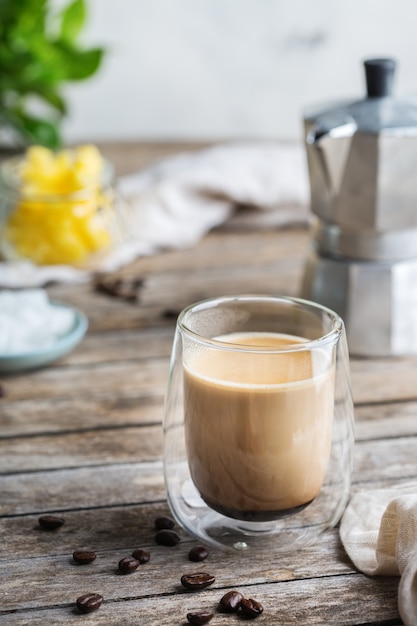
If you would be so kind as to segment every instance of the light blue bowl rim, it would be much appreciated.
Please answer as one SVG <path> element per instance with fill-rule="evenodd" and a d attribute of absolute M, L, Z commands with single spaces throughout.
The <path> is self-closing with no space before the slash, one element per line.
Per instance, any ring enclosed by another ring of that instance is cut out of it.
<path fill-rule="evenodd" d="M 88 328 L 88 319 L 86 315 L 76 308 L 59 301 L 51 300 L 50 304 L 54 306 L 72 310 L 75 315 L 74 323 L 70 331 L 59 337 L 54 344 L 42 349 L 19 353 L 9 354 L 0 354 L 0 364 L 3 371 L 6 364 L 14 365 L 18 362 L 22 362 L 22 369 L 28 363 L 39 358 L 45 363 L 45 360 L 49 355 L 51 360 L 58 358 L 54 355 L 62 356 L 66 354 L 78 344 L 84 336 Z"/>

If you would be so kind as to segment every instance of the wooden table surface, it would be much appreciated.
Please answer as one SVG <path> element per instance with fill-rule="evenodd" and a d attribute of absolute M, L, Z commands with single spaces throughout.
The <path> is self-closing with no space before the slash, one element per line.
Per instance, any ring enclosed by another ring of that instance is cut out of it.
<path fill-rule="evenodd" d="M 176 312 L 189 303 L 215 295 L 250 292 L 297 295 L 309 236 L 304 229 L 271 230 L 252 232 L 221 229 L 206 236 L 196 247 L 180 251 L 169 251 L 138 260 L 117 274 L 125 281 L 143 280 L 134 302 L 98 291 L 93 283 L 49 286 L 50 296 L 82 309 L 91 322 L 85 339 L 70 355 L 51 365 L 29 373 L 1 377 L 0 418 L 0 623 L 10 625 L 37 624 L 169 625 L 184 624 L 187 611 L 215 608 L 225 590 L 235 589 L 262 602 L 266 610 L 254 623 L 273 625 L 401 625 L 397 607 L 398 578 L 385 577 L 369 578 L 355 570 L 341 544 L 337 528 L 326 534 L 316 546 L 290 555 L 243 558 L 210 550 L 209 558 L 197 567 L 186 558 L 195 541 L 180 530 L 181 542 L 175 547 L 158 546 L 154 540 L 154 518 L 169 513 L 165 497 L 161 462 L 163 401 Z M 352 491 L 407 482 L 417 476 L 417 357 L 370 360 L 352 358 L 351 365 L 356 422 L 356 437 Z M 156 158 L 185 148 L 178 145 L 108 145 L 102 150 L 115 161 L 119 174 L 135 170 Z M 205 569 L 217 578 L 213 586 L 197 593 L 186 592 L 179 583 L 181 574 Z M 151 551 L 151 560 L 131 575 L 118 574 L 118 561 L 140 546 Z M 105 601 L 98 611 L 82 617 L 75 608 L 75 599 L 88 591 L 102 594 Z M 65 526 L 51 533 L 39 529 L 38 517 L 48 513 L 64 516 Z M 97 559 L 88 566 L 73 565 L 72 552 L 85 547 L 97 552 Z M 239 617 L 216 612 L 210 624 L 239 624 Z"/>

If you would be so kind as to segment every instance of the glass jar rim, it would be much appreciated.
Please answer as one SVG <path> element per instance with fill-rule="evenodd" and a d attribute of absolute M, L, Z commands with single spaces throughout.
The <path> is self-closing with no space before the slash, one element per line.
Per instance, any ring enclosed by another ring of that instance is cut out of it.
<path fill-rule="evenodd" d="M 184 334 L 203 345 L 223 350 L 257 353 L 271 353 L 276 354 L 312 350 L 331 345 L 336 345 L 344 330 L 344 321 L 338 314 L 327 307 L 318 303 L 300 298 L 289 296 L 253 295 L 243 295 L 221 296 L 198 301 L 184 308 L 180 313 L 177 320 L 177 328 Z M 280 303 L 286 306 L 295 305 L 302 309 L 324 313 L 331 321 L 332 327 L 330 331 L 317 338 L 286 345 L 278 348 L 271 346 L 258 346 L 228 342 L 206 337 L 193 330 L 187 326 L 185 318 L 193 311 L 212 309 L 221 304 L 226 303 L 238 302 L 239 301 L 248 303 L 257 301 L 261 302 Z"/>
<path fill-rule="evenodd" d="M 14 196 L 19 196 L 25 200 L 50 202 L 59 201 L 63 201 L 67 202 L 89 199 L 99 189 L 103 191 L 111 188 L 114 183 L 115 172 L 113 164 L 107 159 L 103 157 L 103 167 L 98 186 L 92 185 L 83 187 L 74 191 L 58 193 L 57 192 L 37 194 L 22 191 L 21 185 L 22 181 L 18 169 L 24 159 L 23 154 L 10 158 L 3 162 L 0 167 L 0 184 L 4 192 Z"/>

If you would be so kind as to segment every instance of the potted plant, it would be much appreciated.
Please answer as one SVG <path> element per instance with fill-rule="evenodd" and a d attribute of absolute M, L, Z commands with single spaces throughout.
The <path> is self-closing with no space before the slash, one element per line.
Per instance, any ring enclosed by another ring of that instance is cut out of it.
<path fill-rule="evenodd" d="M 1 0 L 0 5 L 0 145 L 21 148 L 31 144 L 39 144 L 56 149 L 61 143 L 60 124 L 67 111 L 67 105 L 61 89 L 66 82 L 84 80 L 95 74 L 101 65 L 104 50 L 98 47 L 86 48 L 79 43 L 79 37 L 86 21 L 86 4 L 84 0 L 71 0 L 59 12 L 55 11 L 50 0 Z"/>

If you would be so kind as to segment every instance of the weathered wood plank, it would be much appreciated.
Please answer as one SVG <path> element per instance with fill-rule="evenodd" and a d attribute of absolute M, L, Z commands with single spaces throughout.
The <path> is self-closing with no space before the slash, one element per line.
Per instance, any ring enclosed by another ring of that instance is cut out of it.
<path fill-rule="evenodd" d="M 356 444 L 354 454 L 353 481 L 367 484 L 371 489 L 373 480 L 405 480 L 407 479 L 417 481 L 417 438 L 413 437 L 385 440 L 361 442 Z"/>
<path fill-rule="evenodd" d="M 7 396 L 7 401 L 12 401 L 32 398 L 43 399 L 47 397 L 52 399 L 62 397 L 98 394 L 108 395 L 110 389 L 117 396 L 140 391 L 147 396 L 153 393 L 160 394 L 161 390 L 165 390 L 168 372 L 168 359 L 164 358 L 150 359 L 145 362 L 137 361 L 109 362 L 63 368 L 58 366 L 50 367 L 5 379 L 3 387 Z"/>
<path fill-rule="evenodd" d="M 60 459 L 60 453 L 66 444 L 58 445 L 46 460 L 41 458 L 45 444 L 36 455 L 36 449 L 31 450 L 32 472 L 19 474 L 19 463 L 25 463 L 23 453 L 14 458 L 11 451 L 8 458 L 13 468 L 4 466 L 4 474 L 0 478 L 0 490 L 3 496 L 0 506 L 0 515 L 12 515 L 49 510 L 118 505 L 158 500 L 164 497 L 163 475 L 160 454 L 155 454 L 154 461 L 135 463 L 140 455 L 146 456 L 142 450 L 160 445 L 160 430 L 157 426 L 148 429 L 157 439 L 156 443 L 139 443 L 139 439 L 134 439 L 134 445 L 128 442 L 130 434 L 125 437 L 121 436 L 117 445 L 118 457 L 116 461 L 113 447 L 101 449 L 83 449 L 81 442 L 76 462 L 71 455 L 64 455 L 64 464 Z M 399 439 L 357 443 L 355 448 L 353 474 L 353 483 L 372 488 L 381 482 L 392 484 L 416 479 L 417 471 L 416 438 L 397 438 Z M 80 487 L 89 484 L 88 493 Z M 18 470 L 18 475 L 7 473 Z M 119 451 L 124 447 L 124 455 Z"/>
<path fill-rule="evenodd" d="M 71 357 L 51 366 L 23 374 L 3 377 L 2 384 L 5 394 L 0 406 L 0 433 L 2 432 L 3 408 L 9 401 L 13 402 L 27 398 L 40 399 L 47 395 L 52 399 L 70 395 L 75 398 L 85 394 L 107 393 L 112 389 L 119 395 L 138 391 L 164 393 L 168 370 L 168 360 L 173 338 L 173 328 L 165 328 L 162 332 L 149 333 L 144 337 L 139 333 L 127 331 L 125 337 L 121 331 L 120 345 L 117 345 L 117 336 L 112 332 L 107 342 L 106 333 L 90 337 L 85 340 L 86 348 L 81 344 Z M 417 396 L 417 357 L 382 359 L 375 361 L 367 361 L 356 359 L 351 360 L 352 385 L 355 402 L 359 404 L 415 400 Z M 101 345 L 101 351 L 93 349 Z"/>
<path fill-rule="evenodd" d="M 149 396 L 142 390 L 131 390 L 118 396 L 113 390 L 90 395 L 76 395 L 54 398 L 29 398 L 25 400 L 8 401 L 7 395 L 0 400 L 0 438 L 34 434 L 68 432 L 98 428 L 130 426 L 162 422 L 165 389 L 161 387 L 160 392 L 154 391 Z M 394 438 L 417 434 L 417 402 L 407 402 L 387 403 L 383 402 L 357 406 L 355 410 L 355 434 L 357 441 L 370 439 Z M 11 379 L 2 384 L 8 395 Z M 81 358 L 83 362 L 89 357 Z"/>
<path fill-rule="evenodd" d="M 229 554 L 209 549 L 209 557 L 202 563 L 191 563 L 188 558 L 189 549 L 197 543 L 188 539 L 173 548 L 158 546 L 152 538 L 147 543 L 143 537 L 144 533 L 138 527 L 136 539 L 131 545 L 116 549 L 110 544 L 102 551 L 96 550 L 97 558 L 90 566 L 78 566 L 73 563 L 72 556 L 73 548 L 69 552 L 39 557 L 32 555 L 11 561 L 0 560 L 0 574 L 3 589 L 8 593 L 1 606 L 1 610 L 57 605 L 71 600 L 84 587 L 99 589 L 106 598 L 113 599 L 134 596 L 150 596 L 156 594 L 175 594 L 180 587 L 180 575 L 198 571 L 207 571 L 215 576 L 219 588 L 236 585 L 259 584 L 316 577 L 335 575 L 352 574 L 353 570 L 345 555 L 336 534 L 332 532 L 316 546 L 291 555 L 275 555 L 275 566 L 270 558 L 271 547 L 249 555 Z M 151 552 L 151 560 L 130 576 L 122 576 L 118 570 L 118 560 L 130 555 L 136 547 L 145 547 Z M 77 546 L 75 529 L 72 533 L 73 545 Z"/>
<path fill-rule="evenodd" d="M 162 465 L 160 461 L 147 464 L 138 463 L 67 469 L 52 471 L 28 472 L 23 474 L 4 476 L 0 479 L 0 491 L 2 495 L 0 502 L 0 515 L 13 515 L 31 513 L 40 513 L 48 511 L 68 510 L 101 506 L 128 505 L 149 502 L 158 502 L 165 498 Z"/>
<path fill-rule="evenodd" d="M 111 549 L 125 551 L 148 546 L 156 547 L 154 540 L 154 519 L 160 515 L 171 515 L 165 499 L 148 504 L 80 509 L 62 512 L 66 524 L 56 532 L 41 531 L 38 522 L 39 515 L 30 514 L 0 518 L 0 536 L 2 548 L 0 555 L 0 560 L 8 561 L 11 554 L 20 559 L 35 557 L 71 554 L 77 548 L 88 548 L 104 552 Z M 183 542 L 191 540 L 186 533 L 177 528 Z"/>
<path fill-rule="evenodd" d="M 140 259 L 127 268 L 116 274 L 127 278 L 139 277 L 144 280 L 137 304 L 96 292 L 91 284 L 73 285 L 70 290 L 64 285 L 54 285 L 48 288 L 50 296 L 81 308 L 89 317 L 91 331 L 127 328 L 141 328 L 166 324 L 163 314 L 165 309 L 180 309 L 195 301 L 220 294 L 253 292 L 298 294 L 307 243 L 307 234 L 304 229 L 283 231 L 224 233 L 220 231 L 211 233 L 194 247 L 187 250 L 164 252 Z"/>
<path fill-rule="evenodd" d="M 136 426 L 155 423 L 161 423 L 163 415 L 164 389 L 159 392 L 153 392 L 151 396 L 142 391 L 125 393 L 121 395 L 117 395 L 113 392 L 87 396 L 68 396 L 61 398 L 33 398 L 12 402 L 3 401 L 1 405 L 0 424 L 0 442 L 2 437 L 70 432 L 82 432 L 89 429 L 98 429 L 111 427 L 118 428 L 125 426 Z"/>
<path fill-rule="evenodd" d="M 107 393 L 92 395 L 70 396 L 47 399 L 43 398 L 29 398 L 25 400 L 8 401 L 7 397 L 2 398 L 0 406 L 0 437 L 80 431 L 97 428 L 133 426 L 162 422 L 165 389 L 161 388 L 159 393 L 153 391 L 151 396 L 140 390 L 126 392 L 118 396 L 111 390 Z M 387 403 L 383 402 L 355 406 L 355 436 L 357 441 L 372 439 L 392 438 L 417 435 L 417 402 L 407 402 Z M 8 381 L 4 386 L 7 391 Z"/>
<path fill-rule="evenodd" d="M 146 393 L 154 392 L 159 393 L 165 389 L 168 371 L 168 357 L 158 357 L 144 360 L 111 361 L 69 366 L 54 366 L 20 375 L 4 378 L 2 385 L 7 395 L 6 401 L 13 401 L 31 398 L 42 398 L 48 395 L 51 399 L 69 395 L 75 395 L 106 393 L 113 389 L 118 396 L 140 390 Z M 416 378 L 417 366 L 417 357 L 410 357 L 406 359 L 396 359 L 373 362 L 365 368 L 360 360 L 352 360 L 352 384 L 355 403 L 374 403 L 376 398 L 380 402 L 411 401 L 416 400 L 417 392 Z"/>
<path fill-rule="evenodd" d="M 154 425 L 122 428 L 103 428 L 99 430 L 86 430 L 82 433 L 77 432 L 5 439 L 0 442 L 0 474 L 6 474 L 28 470 L 36 471 L 109 464 L 145 462 L 162 459 L 162 425 L 159 423 Z M 372 475 L 376 474 L 382 478 L 393 476 L 400 478 L 417 476 L 417 436 L 391 439 L 357 441 L 354 452 L 355 469 L 361 473 L 357 480 L 372 480 Z"/>
<path fill-rule="evenodd" d="M 104 333 L 88 333 L 79 348 L 64 358 L 60 363 L 67 365 L 84 365 L 105 362 L 132 360 L 139 361 L 164 357 L 169 359 L 174 336 L 174 321 L 168 326 L 155 329 L 145 329 L 140 331 L 135 329 L 108 331 Z"/>
<path fill-rule="evenodd" d="M 409 401 L 410 402 L 386 403 L 379 403 L 357 406 L 355 410 L 355 436 L 357 441 L 376 439 L 392 438 L 417 435 L 417 402 Z"/>
<path fill-rule="evenodd" d="M 247 597 L 252 597 L 262 602 L 265 610 L 259 622 L 271 626 L 310 624 L 317 626 L 336 624 L 340 626 L 351 626 L 361 624 L 389 625 L 400 624 L 396 599 L 398 580 L 394 578 L 367 578 L 359 574 L 347 576 L 323 576 L 319 578 L 264 584 L 254 584 L 249 580 L 238 585 L 238 573 L 227 584 L 232 588 L 237 588 Z M 162 589 L 170 588 L 169 595 L 163 596 L 161 588 L 148 597 L 143 597 L 141 587 L 132 575 L 123 580 L 115 576 L 113 585 L 118 588 L 117 601 L 114 596 L 109 598 L 96 613 L 82 617 L 83 624 L 103 624 L 107 626 L 139 623 L 148 626 L 168 626 L 184 624 L 186 612 L 205 609 L 216 611 L 215 623 L 224 625 L 240 621 L 234 616 L 217 612 L 218 602 L 227 588 L 226 581 L 221 581 L 214 587 L 195 594 L 182 591 L 171 581 L 167 582 Z M 79 623 L 79 615 L 74 609 L 75 597 L 63 586 L 59 606 L 47 604 L 47 589 L 42 600 L 47 608 L 38 610 L 25 610 L 0 616 L 0 623 L 21 626 L 28 623 L 35 626 L 47 623 L 60 624 Z M 84 584 L 80 584 L 78 593 L 83 593 L 86 589 Z M 119 589 L 124 584 L 126 590 L 124 594 Z"/>
<path fill-rule="evenodd" d="M 112 276 L 127 278 L 148 277 L 160 274 L 169 274 L 173 276 L 192 270 L 197 274 L 204 270 L 216 269 L 258 267 L 262 265 L 268 266 L 281 261 L 287 263 L 292 261 L 298 264 L 303 261 L 309 250 L 309 234 L 306 228 L 300 227 L 291 229 L 245 230 L 239 229 L 235 231 L 218 229 L 212 231 L 205 236 L 196 244 L 187 248 L 164 250 L 148 256 L 141 257 L 117 271 L 112 272 Z M 52 293 L 65 293 L 60 284 L 49 287 Z"/>
<path fill-rule="evenodd" d="M 296 296 L 301 269 L 301 262 L 282 261 L 251 267 L 233 268 L 217 268 L 192 272 L 185 270 L 179 272 L 154 275 L 145 277 L 144 285 L 140 292 L 139 300 L 137 304 L 95 293 L 85 285 L 69 292 L 59 286 L 50 291 L 51 297 L 81 309 L 89 318 L 91 331 L 149 327 L 169 324 L 164 316 L 165 311 L 180 310 L 191 303 L 211 297 L 244 293 L 273 293 Z"/>
<path fill-rule="evenodd" d="M 144 462 L 160 459 L 162 455 L 162 425 L 131 428 L 131 427 L 120 429 L 106 429 L 45 436 L 27 437 L 16 439 L 6 439 L 0 442 L 0 473 L 23 472 L 27 470 L 35 471 L 48 469 L 67 468 L 111 463 Z"/>
<path fill-rule="evenodd" d="M 147 547 L 153 554 L 156 549 L 166 556 L 177 556 L 190 548 L 191 537 L 184 531 L 176 526 L 177 531 L 181 537 L 181 543 L 172 550 L 159 546 L 155 542 L 154 519 L 160 515 L 170 515 L 166 501 L 147 504 L 86 509 L 67 511 L 62 514 L 65 520 L 64 526 L 55 532 L 42 531 L 38 524 L 38 515 L 32 514 L 0 518 L 0 534 L 2 549 L 0 556 L 0 561 L 6 569 L 10 553 L 17 559 L 30 559 L 36 557 L 69 556 L 77 548 L 87 548 L 104 553 L 108 550 L 129 552 L 138 547 Z M 275 560 L 281 571 L 281 576 L 286 575 L 290 579 L 303 576 L 309 577 L 321 572 L 326 561 L 336 561 L 326 565 L 333 573 L 351 571 L 352 566 L 340 543 L 338 529 L 332 529 L 321 537 L 317 544 L 307 548 L 299 555 L 297 550 L 291 554 L 281 555 Z M 232 565 L 237 558 L 241 566 L 250 573 L 254 556 L 240 559 L 239 554 L 225 552 L 222 556 L 222 563 Z M 267 552 L 269 548 L 260 551 L 256 558 L 257 567 L 269 569 L 271 565 Z M 210 562 L 217 559 L 218 552 L 210 547 Z M 20 567 L 16 561 L 15 568 Z"/>
<path fill-rule="evenodd" d="M 417 399 L 417 356 L 397 358 L 385 358 L 369 360 L 365 359 L 352 359 L 351 363 L 352 381 L 352 386 L 355 399 L 357 403 L 391 401 L 399 400 L 404 401 Z"/>

